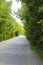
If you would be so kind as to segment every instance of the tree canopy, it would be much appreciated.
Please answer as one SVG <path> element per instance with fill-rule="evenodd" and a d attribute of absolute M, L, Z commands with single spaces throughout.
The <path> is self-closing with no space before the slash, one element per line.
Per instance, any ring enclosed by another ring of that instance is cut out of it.
<path fill-rule="evenodd" d="M 7 2 L 6 1 L 6 0 L 0 0 L 0 41 L 4 40 L 17 36 L 21 34 L 23 34 L 23 28 L 24 27 L 20 26 L 20 24 L 16 22 L 16 21 L 11 15 L 11 1 Z"/>

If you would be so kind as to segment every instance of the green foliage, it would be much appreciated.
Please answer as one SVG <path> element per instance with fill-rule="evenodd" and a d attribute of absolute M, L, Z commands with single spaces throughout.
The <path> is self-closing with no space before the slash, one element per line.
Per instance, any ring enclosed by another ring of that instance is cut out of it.
<path fill-rule="evenodd" d="M 13 23 L 14 29 L 15 36 L 24 35 L 24 30 L 23 26 L 21 26 L 17 21 L 16 23 L 15 19 Z"/>
<path fill-rule="evenodd" d="M 43 51 L 38 48 L 37 46 L 33 46 L 32 48 L 34 49 L 37 54 L 38 52 L 38 54 L 43 62 Z"/>
<path fill-rule="evenodd" d="M 0 0 L 0 41 L 4 40 L 17 36 L 21 34 L 23 34 L 23 28 L 24 27 L 20 26 L 20 24 L 15 21 L 11 15 L 11 2 L 7 2 L 4 0 Z"/>
<path fill-rule="evenodd" d="M 7 2 L 5 0 L 0 0 L 0 41 L 3 40 L 6 38 L 6 39 L 10 37 L 9 35 L 11 34 L 8 34 L 8 31 L 10 31 L 10 26 L 8 24 L 10 24 L 10 19 L 12 18 L 10 17 L 10 5 L 11 5 L 11 2 Z M 5 35 L 5 34 L 7 34 Z M 7 28 L 8 27 L 8 28 Z M 8 35 L 8 36 L 7 35 Z M 9 36 L 9 37 L 8 36 Z"/>
<path fill-rule="evenodd" d="M 43 49 L 43 0 L 38 0 L 40 1 L 36 0 L 21 0 L 23 4 L 21 8 L 18 12 L 19 17 L 23 20 L 24 20 L 24 27 L 26 32 L 25 33 L 26 36 L 29 41 L 30 41 L 31 45 L 36 46 L 38 46 L 42 51 Z"/>

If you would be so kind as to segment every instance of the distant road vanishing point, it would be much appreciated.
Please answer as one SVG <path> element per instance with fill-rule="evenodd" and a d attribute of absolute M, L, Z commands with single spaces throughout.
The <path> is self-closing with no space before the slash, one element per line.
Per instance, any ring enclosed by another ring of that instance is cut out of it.
<path fill-rule="evenodd" d="M 3 42 L 0 42 L 0 65 L 43 65 L 43 61 L 42 63 L 41 61 L 37 54 L 32 50 L 30 45 L 25 36 L 18 36 L 20 37 L 13 38 Z"/>

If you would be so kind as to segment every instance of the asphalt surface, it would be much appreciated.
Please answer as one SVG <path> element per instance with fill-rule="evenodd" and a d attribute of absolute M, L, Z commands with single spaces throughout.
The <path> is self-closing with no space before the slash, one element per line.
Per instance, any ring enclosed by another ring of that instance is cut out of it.
<path fill-rule="evenodd" d="M 2 42 L 0 42 L 0 65 L 43 65 L 43 63 L 35 52 L 32 50 L 30 45 L 25 36 L 18 36 L 20 37 L 13 38 L 9 40 Z"/>

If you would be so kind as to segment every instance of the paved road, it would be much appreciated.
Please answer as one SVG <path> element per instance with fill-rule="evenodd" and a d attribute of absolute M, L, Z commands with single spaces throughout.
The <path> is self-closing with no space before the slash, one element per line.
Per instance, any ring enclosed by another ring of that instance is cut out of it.
<path fill-rule="evenodd" d="M 4 42 L 0 42 L 0 65 L 43 65 L 43 63 L 42 63 L 37 55 L 38 54 L 35 54 L 33 50 L 31 48 L 26 38 L 24 37 L 26 36 L 19 36 L 21 37 L 14 38 Z"/>

